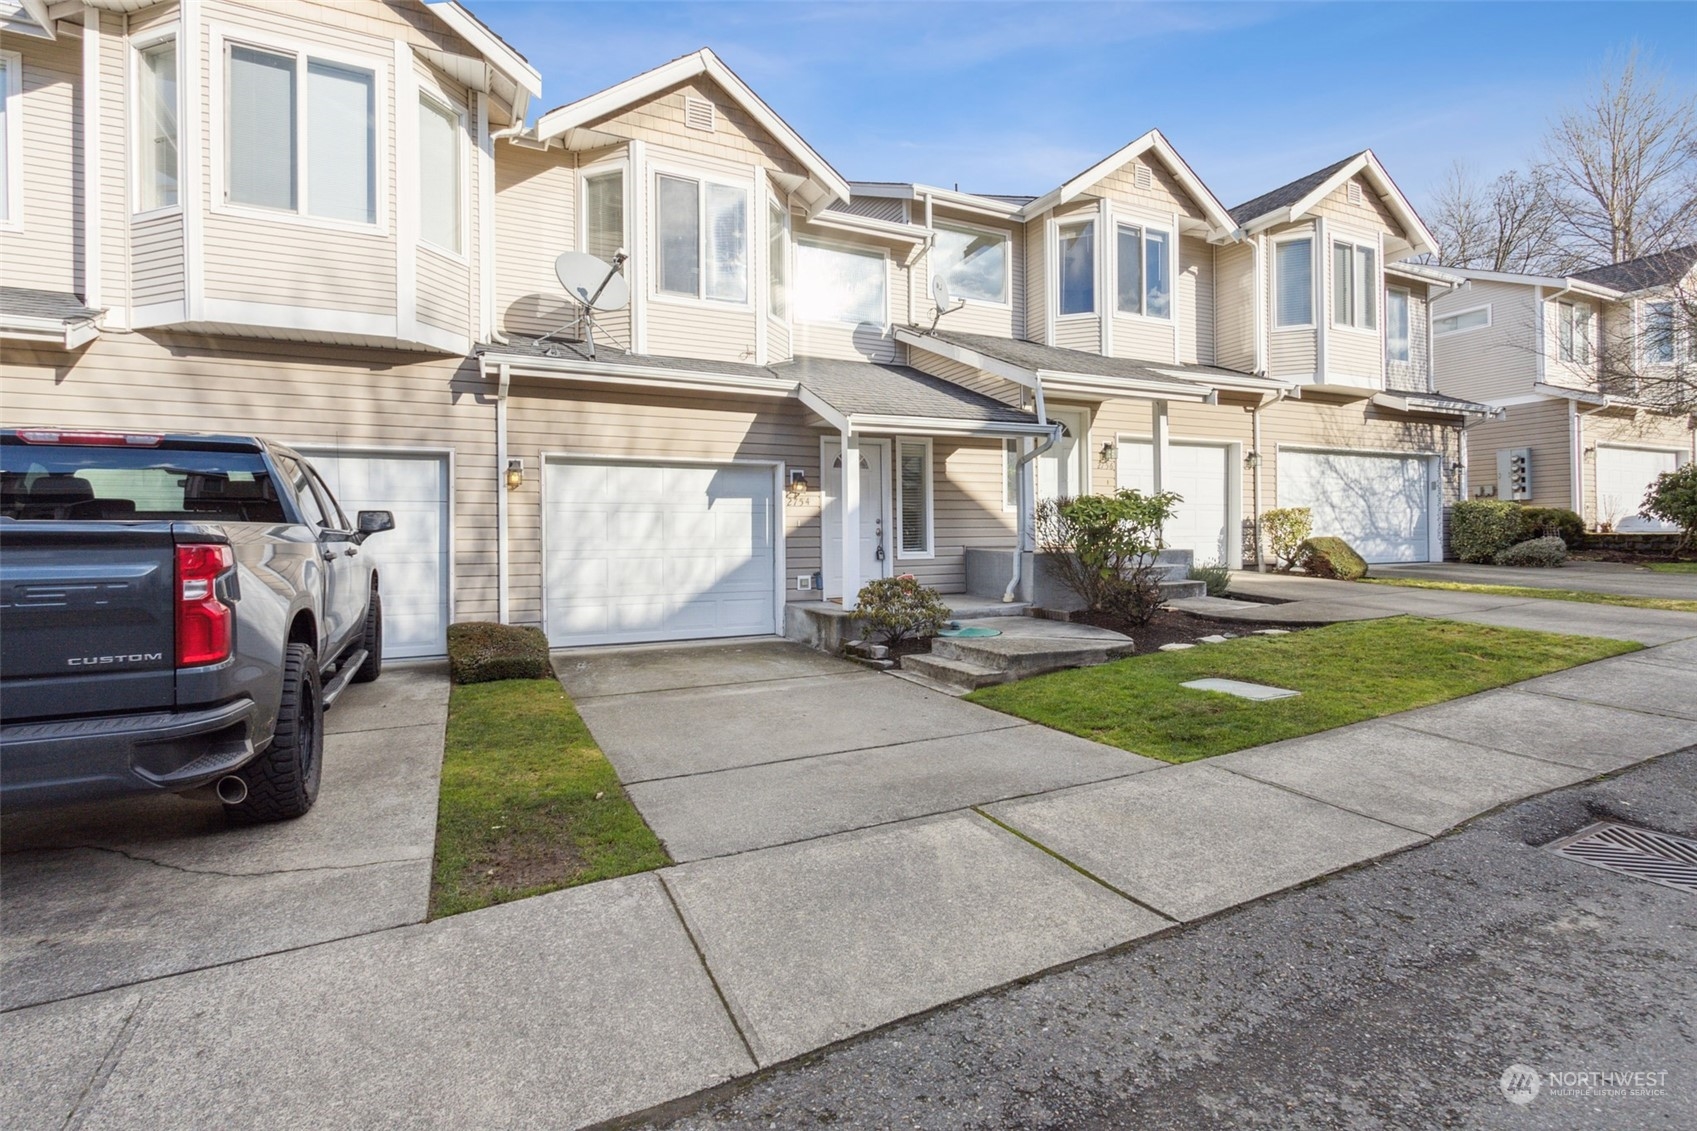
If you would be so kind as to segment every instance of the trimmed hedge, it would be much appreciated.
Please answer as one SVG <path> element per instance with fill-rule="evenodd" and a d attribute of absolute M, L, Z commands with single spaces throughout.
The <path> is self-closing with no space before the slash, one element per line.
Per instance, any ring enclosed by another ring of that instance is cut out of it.
<path fill-rule="evenodd" d="M 1522 509 L 1520 537 L 1521 542 L 1550 537 L 1560 537 L 1568 551 L 1579 548 L 1584 537 L 1585 530 L 1582 518 L 1572 510 L 1552 507 L 1527 507 Z"/>
<path fill-rule="evenodd" d="M 1500 551 L 1495 557 L 1495 563 L 1504 566 L 1540 567 L 1558 567 L 1567 559 L 1567 544 L 1561 537 L 1553 535 L 1526 540 Z"/>
<path fill-rule="evenodd" d="M 1491 563 L 1498 553 L 1523 540 L 1522 530 L 1523 508 L 1513 502 L 1485 499 L 1461 500 L 1453 506 L 1451 518 L 1451 545 L 1462 561 L 1470 563 Z"/>
<path fill-rule="evenodd" d="M 455 683 L 468 684 L 513 679 L 544 679 L 553 677 L 547 640 L 540 628 L 498 624 L 493 622 L 462 622 L 448 626 L 447 643 L 451 677 Z"/>
<path fill-rule="evenodd" d="M 1335 537 L 1317 537 L 1304 540 L 1297 554 L 1302 568 L 1314 576 L 1343 580 L 1357 580 L 1368 575 L 1368 566 L 1364 559 L 1343 539 Z"/>

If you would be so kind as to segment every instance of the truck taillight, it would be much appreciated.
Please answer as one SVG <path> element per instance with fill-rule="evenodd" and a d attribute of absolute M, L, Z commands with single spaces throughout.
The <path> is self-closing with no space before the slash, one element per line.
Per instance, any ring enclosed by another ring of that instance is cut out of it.
<path fill-rule="evenodd" d="M 184 544 L 177 546 L 177 578 L 176 611 L 177 666 L 194 666 L 222 662 L 231 653 L 233 610 L 216 595 L 216 579 L 233 567 L 233 556 L 230 547 L 222 544 Z"/>

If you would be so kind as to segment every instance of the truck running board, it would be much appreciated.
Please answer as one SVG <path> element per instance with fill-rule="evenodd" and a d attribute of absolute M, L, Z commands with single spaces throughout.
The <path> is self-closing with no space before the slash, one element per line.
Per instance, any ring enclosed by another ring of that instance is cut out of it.
<path fill-rule="evenodd" d="M 321 692 L 324 708 L 329 709 L 347 686 L 368 657 L 368 650 L 360 649 L 349 655 L 339 664 L 336 675 L 323 687 Z"/>

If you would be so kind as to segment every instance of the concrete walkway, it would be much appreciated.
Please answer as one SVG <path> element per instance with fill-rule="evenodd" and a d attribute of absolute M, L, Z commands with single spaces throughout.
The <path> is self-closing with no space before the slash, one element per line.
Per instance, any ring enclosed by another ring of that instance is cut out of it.
<path fill-rule="evenodd" d="M 764 827 L 751 836 L 687 810 L 698 857 L 670 868 L 425 924 L 325 943 L 11 1011 L 0 1017 L 1 1101 L 15 1127 L 579 1126 L 640 1110 L 907 1016 L 1424 842 L 1493 807 L 1697 743 L 1697 638 L 1373 722 L 1178 767 L 1109 753 L 1096 762 L 1021 725 L 980 726 L 965 705 L 896 681 L 864 676 L 778 646 L 621 653 L 565 671 L 601 739 L 637 777 L 632 793 L 694 777 L 729 782 L 714 802 L 743 804 L 782 765 L 818 767 L 874 751 L 836 776 L 773 787 L 776 800 L 739 818 Z M 1028 795 L 901 819 L 873 789 L 853 804 L 858 779 L 943 791 L 964 765 L 994 792 L 1014 784 Z M 999 740 L 1018 752 L 975 763 L 925 744 Z M 762 724 L 728 732 L 734 706 Z M 830 723 L 834 713 L 860 719 L 862 733 Z M 896 742 L 908 717 L 926 738 Z M 884 822 L 831 832 L 846 820 Z"/>
<path fill-rule="evenodd" d="M 1373 566 L 1372 576 L 1537 588 L 1564 589 L 1609 594 L 1689 600 L 1697 600 L 1697 574 L 1663 573 L 1624 563 L 1582 561 L 1571 561 L 1559 568 L 1551 569 L 1505 567 L 1485 564 L 1435 563 Z"/>

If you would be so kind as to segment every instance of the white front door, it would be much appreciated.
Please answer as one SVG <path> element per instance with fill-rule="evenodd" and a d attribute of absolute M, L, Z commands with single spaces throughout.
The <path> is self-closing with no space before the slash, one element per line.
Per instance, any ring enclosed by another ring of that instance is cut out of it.
<path fill-rule="evenodd" d="M 860 460 L 860 578 L 862 582 L 888 575 L 889 543 L 887 513 L 888 483 L 886 472 L 887 441 L 861 440 L 858 445 Z M 824 595 L 829 598 L 842 597 L 841 568 L 842 519 L 840 509 L 842 474 L 840 440 L 826 440 L 822 446 L 824 499 L 822 540 Z"/>
<path fill-rule="evenodd" d="M 1196 565 L 1234 564 L 1231 476 L 1231 445 L 1169 442 L 1161 490 L 1174 492 L 1182 498 L 1162 535 L 1169 548 L 1191 551 Z M 1156 492 L 1153 443 L 1147 440 L 1121 440 L 1118 463 L 1118 486 L 1148 493 Z"/>
<path fill-rule="evenodd" d="M 1276 507 L 1307 507 L 1311 512 L 1314 535 L 1342 537 L 1370 564 L 1429 561 L 1433 557 L 1430 542 L 1432 501 L 1437 486 L 1432 456 L 1417 454 L 1400 455 L 1321 450 L 1306 451 L 1283 449 L 1278 454 Z"/>
<path fill-rule="evenodd" d="M 1648 489 L 1660 474 L 1676 470 L 1679 465 L 1681 453 L 1675 450 L 1658 450 L 1620 447 L 1598 444 L 1596 451 L 1596 518 L 1599 523 L 1608 522 L 1618 531 L 1676 531 L 1677 526 L 1638 514 Z"/>
<path fill-rule="evenodd" d="M 1087 409 L 1052 408 L 1047 411 L 1048 420 L 1065 425 L 1065 434 L 1036 460 L 1035 481 L 1037 501 L 1082 495 L 1091 493 L 1088 459 L 1088 434 L 1090 415 Z"/>

